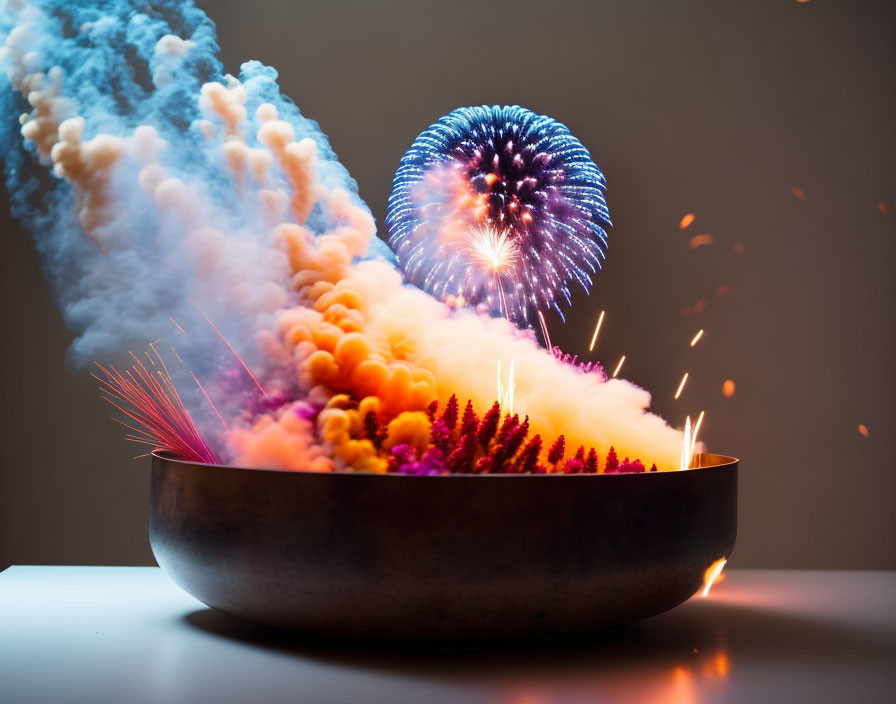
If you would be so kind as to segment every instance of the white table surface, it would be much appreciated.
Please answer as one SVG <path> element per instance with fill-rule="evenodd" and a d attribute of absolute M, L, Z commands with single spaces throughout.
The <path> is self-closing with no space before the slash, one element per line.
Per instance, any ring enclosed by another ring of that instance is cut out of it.
<path fill-rule="evenodd" d="M 896 702 L 896 572 L 836 572 L 735 570 L 705 599 L 696 597 L 675 610 L 632 627 L 587 638 L 571 638 L 539 643 L 512 642 L 499 649 L 465 650 L 336 641 L 260 628 L 212 611 L 179 589 L 156 567 L 37 567 L 17 566 L 0 573 L 0 700 L 4 702 L 200 702 L 204 703 L 290 701 L 312 704 L 319 702 L 365 702 L 438 704 L 442 702 L 498 702 L 510 704 L 611 701 L 628 702 L 848 702 Z"/>

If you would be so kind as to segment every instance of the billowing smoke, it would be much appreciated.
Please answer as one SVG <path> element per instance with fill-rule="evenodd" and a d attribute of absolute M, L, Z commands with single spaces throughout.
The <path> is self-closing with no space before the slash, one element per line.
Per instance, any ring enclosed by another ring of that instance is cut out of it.
<path fill-rule="evenodd" d="M 515 411 L 529 416 L 531 429 L 548 439 L 564 433 L 568 445 L 609 449 L 667 470 L 678 466 L 682 434 L 646 411 L 650 395 L 629 383 L 583 373 L 548 354 L 508 322 L 452 309 L 404 282 L 376 233 L 374 219 L 319 128 L 278 92 L 275 70 L 252 61 L 242 65 L 239 77 L 221 76 L 213 25 L 200 10 L 181 0 L 84 4 L 50 0 L 38 3 L 8 2 L 0 20 L 5 37 L 2 61 L 7 76 L 0 117 L 12 211 L 33 233 L 64 318 L 77 335 L 69 354 L 76 365 L 152 345 L 172 361 L 172 377 L 196 377 L 203 385 L 183 394 L 185 403 L 227 461 L 288 469 L 349 467 L 382 470 L 383 459 L 359 426 L 370 413 L 388 430 L 387 443 L 413 443 L 431 431 L 422 412 L 436 398 L 443 406 L 453 393 L 482 413 L 495 401 L 498 362 L 515 365 Z M 249 373 L 230 351 L 230 344 L 245 362 Z M 208 411 L 213 403 L 223 426 Z"/>

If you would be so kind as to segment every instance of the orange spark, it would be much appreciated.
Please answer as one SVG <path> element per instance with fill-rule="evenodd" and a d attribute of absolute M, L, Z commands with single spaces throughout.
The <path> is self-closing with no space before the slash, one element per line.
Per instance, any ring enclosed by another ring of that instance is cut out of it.
<path fill-rule="evenodd" d="M 705 598 L 708 594 L 713 584 L 721 582 L 720 576 L 726 564 L 727 560 L 726 558 L 719 558 L 708 567 L 704 575 L 704 586 L 700 595 Z"/>
<path fill-rule="evenodd" d="M 692 250 L 704 245 L 713 245 L 716 239 L 710 234 L 700 234 L 691 238 L 689 242 L 689 249 Z"/>
<path fill-rule="evenodd" d="M 598 335 L 600 329 L 605 315 L 605 311 L 601 311 L 598 319 L 596 325 L 589 347 L 589 352 L 592 352 L 595 346 Z"/>
<path fill-rule="evenodd" d="M 725 677 L 729 674 L 730 668 L 730 663 L 727 655 L 728 654 L 723 651 L 717 653 L 713 661 L 716 675 L 720 677 Z M 718 582 L 724 581 L 724 575 L 720 575 L 717 581 Z"/>
<path fill-rule="evenodd" d="M 877 209 L 883 214 L 886 215 L 889 213 L 889 209 L 887 204 L 886 203 L 882 201 L 878 201 L 877 205 Z"/>
<path fill-rule="evenodd" d="M 680 396 L 686 383 L 689 373 L 685 372 L 680 383 L 678 388 L 673 398 L 677 400 Z"/>
<path fill-rule="evenodd" d="M 736 388 L 735 382 L 731 379 L 727 379 L 723 384 L 722 389 L 723 394 L 727 399 L 734 395 Z"/>
<path fill-rule="evenodd" d="M 186 337 L 187 335 L 183 328 L 172 318 L 174 317 L 169 317 L 169 319 L 182 334 Z"/>
<path fill-rule="evenodd" d="M 692 339 L 690 343 L 690 347 L 694 347 L 697 343 L 702 337 L 704 333 L 704 329 L 700 329 Z"/>
<path fill-rule="evenodd" d="M 866 425 L 860 423 L 858 426 L 858 431 L 864 438 L 868 438 L 870 433 Z"/>
<path fill-rule="evenodd" d="M 695 215 L 692 213 L 687 213 L 681 220 L 679 224 L 679 228 L 683 230 L 691 225 L 695 219 Z"/>
<path fill-rule="evenodd" d="M 707 306 L 708 302 L 704 297 L 694 303 L 693 309 L 695 313 L 699 313 L 703 311 Z"/>
<path fill-rule="evenodd" d="M 744 248 L 742 244 L 738 242 L 732 245 L 732 248 L 735 254 L 739 256 L 743 254 L 744 250 Z"/>
<path fill-rule="evenodd" d="M 805 193 L 801 188 L 797 187 L 792 187 L 790 190 L 791 194 L 801 201 L 803 202 L 807 202 L 807 197 Z"/>
<path fill-rule="evenodd" d="M 625 355 L 622 355 L 612 375 L 613 378 L 616 378 L 625 360 Z"/>

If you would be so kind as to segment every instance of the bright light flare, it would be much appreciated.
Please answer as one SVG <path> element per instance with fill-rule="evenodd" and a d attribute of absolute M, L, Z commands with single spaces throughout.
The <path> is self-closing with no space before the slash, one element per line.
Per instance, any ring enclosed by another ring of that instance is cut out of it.
<path fill-rule="evenodd" d="M 694 347 L 697 343 L 702 337 L 704 333 L 704 329 L 700 329 L 692 339 L 690 343 L 690 347 Z"/>
<path fill-rule="evenodd" d="M 679 229 L 683 230 L 687 228 L 692 224 L 695 219 L 695 215 L 692 213 L 687 213 L 681 220 L 679 224 Z"/>
<path fill-rule="evenodd" d="M 674 399 L 677 400 L 680 396 L 684 388 L 689 375 L 686 371 L 683 376 L 681 381 L 674 396 Z"/>
<path fill-rule="evenodd" d="M 504 384 L 501 359 L 499 359 L 497 365 L 497 398 L 502 411 L 506 414 L 513 415 L 515 383 L 515 360 L 511 359 L 508 376 L 506 385 Z"/>
<path fill-rule="evenodd" d="M 486 225 L 470 228 L 468 235 L 466 250 L 474 264 L 496 275 L 507 273 L 515 268 L 519 258 L 519 248 L 516 242 L 510 235 L 509 228 L 499 232 L 496 228 Z"/>
<path fill-rule="evenodd" d="M 597 339 L 605 315 L 605 311 L 601 311 L 601 312 L 597 321 L 593 335 L 590 342 L 589 348 L 589 352 L 593 352 Z"/>
<path fill-rule="evenodd" d="M 692 429 L 690 416 L 687 416 L 683 434 L 682 449 L 680 461 L 680 470 L 688 469 L 692 467 L 699 429 L 702 424 L 705 413 L 706 412 L 702 411 Z"/>
<path fill-rule="evenodd" d="M 699 595 L 703 598 L 707 597 L 713 585 L 721 582 L 724 578 L 722 572 L 727 562 L 727 558 L 719 558 L 708 567 L 704 575 L 704 586 Z"/>

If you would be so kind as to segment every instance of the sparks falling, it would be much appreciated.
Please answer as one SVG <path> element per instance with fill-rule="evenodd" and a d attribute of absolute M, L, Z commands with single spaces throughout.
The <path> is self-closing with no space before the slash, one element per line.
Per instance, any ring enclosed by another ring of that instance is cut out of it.
<path fill-rule="evenodd" d="M 611 377 L 615 378 L 617 377 L 626 359 L 625 355 L 622 355 L 613 372 Z"/>
<path fill-rule="evenodd" d="M 604 319 L 605 311 L 601 311 L 597 321 L 593 335 L 589 344 L 589 352 L 593 352 L 597 341 L 598 335 Z"/>

